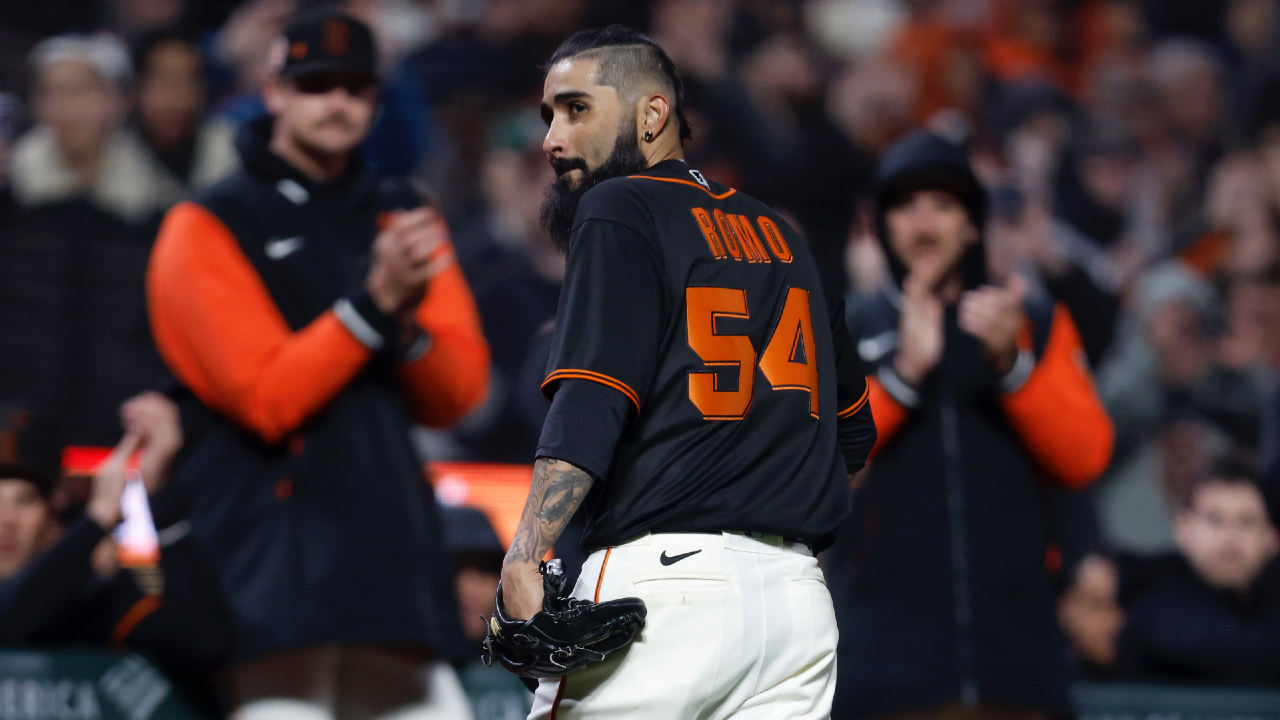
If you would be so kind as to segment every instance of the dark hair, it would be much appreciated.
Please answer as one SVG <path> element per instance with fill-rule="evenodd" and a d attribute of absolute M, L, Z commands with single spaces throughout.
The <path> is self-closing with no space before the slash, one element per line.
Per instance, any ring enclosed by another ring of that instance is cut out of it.
<path fill-rule="evenodd" d="M 685 141 L 693 136 L 683 110 L 684 91 L 682 82 L 671 59 L 659 45 L 648 36 L 634 29 L 615 24 L 604 28 L 583 30 L 574 33 L 556 49 L 544 69 L 548 69 L 560 61 L 598 50 L 607 51 L 601 58 L 599 76 L 596 80 L 601 84 L 616 87 L 639 74 L 648 74 L 669 84 L 672 89 L 674 112 L 679 124 L 679 138 Z M 628 58 L 621 52 L 608 52 L 629 49 L 637 51 Z"/>
<path fill-rule="evenodd" d="M 139 78 L 146 73 L 146 65 L 154 51 L 161 46 L 170 43 L 178 43 L 188 47 L 199 59 L 199 72 L 203 73 L 205 65 L 203 56 L 194 37 L 190 34 L 180 29 L 162 29 L 144 33 L 133 41 L 130 46 L 130 52 L 135 78 Z"/>
<path fill-rule="evenodd" d="M 1261 491 L 1257 466 L 1250 456 L 1241 450 L 1231 450 L 1218 457 L 1210 466 L 1207 472 L 1192 482 L 1185 501 L 1187 509 L 1194 505 L 1196 496 L 1201 489 L 1208 485 L 1221 483 L 1236 485 L 1249 485 L 1257 488 Z"/>

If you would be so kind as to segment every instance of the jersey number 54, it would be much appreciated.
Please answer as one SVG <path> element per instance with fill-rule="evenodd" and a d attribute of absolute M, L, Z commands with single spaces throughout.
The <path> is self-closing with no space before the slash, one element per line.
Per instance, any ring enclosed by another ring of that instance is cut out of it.
<path fill-rule="evenodd" d="M 720 334 L 716 333 L 716 322 L 719 317 L 749 319 L 746 291 L 738 289 L 717 287 L 688 287 L 686 294 L 688 344 L 708 367 L 738 368 L 737 389 L 721 389 L 721 375 L 714 370 L 689 373 L 689 398 L 707 420 L 741 420 L 752 404 L 757 356 L 750 338 L 745 335 Z M 800 288 L 789 288 L 784 306 L 771 336 L 758 360 L 759 367 L 775 391 L 794 390 L 809 392 L 809 414 L 818 418 L 818 373 L 808 291 Z"/>

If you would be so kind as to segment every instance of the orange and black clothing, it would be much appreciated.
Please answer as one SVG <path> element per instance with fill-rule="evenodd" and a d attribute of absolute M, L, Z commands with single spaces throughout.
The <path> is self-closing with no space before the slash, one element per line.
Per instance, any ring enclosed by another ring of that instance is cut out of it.
<path fill-rule="evenodd" d="M 193 494 L 193 531 L 209 552 L 238 623 L 238 655 L 243 659 L 274 650 L 328 642 L 424 644 L 444 653 L 458 646 L 451 575 L 447 572 L 435 505 L 409 437 L 410 422 L 445 428 L 481 401 L 488 388 L 488 351 L 470 292 L 456 264 L 434 277 L 416 315 L 421 332 L 410 347 L 395 347 L 396 319 L 381 314 L 363 289 L 371 244 L 389 213 L 421 204 L 407 183 L 382 178 L 354 159 L 346 175 L 328 184 L 315 184 L 268 150 L 270 118 L 245 126 L 237 142 L 245 169 L 171 211 L 163 223 L 149 266 L 147 286 L 154 338 L 169 369 L 190 394 L 182 415 L 191 453 L 175 478 Z"/>
<path fill-rule="evenodd" d="M 868 374 L 870 403 L 878 434 L 867 474 L 855 496 L 853 512 L 827 559 L 841 632 L 835 717 L 874 717 L 934 709 L 954 702 L 1039 711 L 1055 717 L 1068 711 L 1066 653 L 1058 628 L 1046 559 L 1048 539 L 1044 483 L 1083 489 L 1104 471 L 1110 459 L 1114 430 L 1092 383 L 1079 334 L 1067 309 L 1046 299 L 1025 301 L 1026 326 L 1019 337 L 1020 356 L 1012 371 L 1001 378 L 976 337 L 960 329 L 955 305 L 946 308 L 943 320 L 944 346 L 941 360 L 919 387 L 910 387 L 893 372 L 898 343 L 903 267 L 897 262 L 894 278 L 875 295 L 850 305 L 846 320 Z M 962 151 L 928 138 L 916 138 L 888 151 L 882 168 L 934 178 L 957 184 L 968 165 Z M 986 283 L 984 247 L 978 242 L 959 265 L 967 289 Z M 971 213 L 980 223 L 982 200 L 975 193 Z"/>
<path fill-rule="evenodd" d="M 755 199 L 706 178 L 680 160 L 667 160 L 637 175 L 608 180 L 586 192 L 577 211 L 543 391 L 552 400 L 537 454 L 574 463 L 599 478 L 586 501 L 585 551 L 612 546 L 646 533 L 746 531 L 782 535 L 825 548 L 850 507 L 848 475 L 862 467 L 875 439 L 863 370 L 839 313 L 830 313 L 817 266 L 802 238 L 776 213 Z"/>

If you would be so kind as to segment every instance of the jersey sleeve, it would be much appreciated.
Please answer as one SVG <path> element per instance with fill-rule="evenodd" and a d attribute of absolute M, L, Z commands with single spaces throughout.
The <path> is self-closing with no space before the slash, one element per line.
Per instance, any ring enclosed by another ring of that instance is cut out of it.
<path fill-rule="evenodd" d="M 233 234 L 210 210 L 189 201 L 172 208 L 161 226 L 147 269 L 147 298 L 153 334 L 160 354 L 172 371 L 207 406 L 230 417 L 268 443 L 280 441 L 329 403 L 364 367 L 373 354 L 331 309 L 300 330 L 292 331 Z"/>
<path fill-rule="evenodd" d="M 603 478 L 626 420 L 640 414 L 656 367 L 658 347 L 667 310 L 661 259 L 646 238 L 631 226 L 608 219 L 589 219 L 579 227 L 572 239 L 546 376 L 541 390 L 553 403 L 544 427 L 537 455 L 566 460 Z M 562 401 L 556 395 L 569 382 L 590 383 L 600 388 L 571 390 Z"/>
<path fill-rule="evenodd" d="M 869 399 L 870 388 L 854 343 L 844 320 L 844 301 L 837 301 L 831 308 L 831 328 L 836 367 L 837 401 L 837 437 L 850 475 L 861 470 L 876 442 L 877 432 Z"/>

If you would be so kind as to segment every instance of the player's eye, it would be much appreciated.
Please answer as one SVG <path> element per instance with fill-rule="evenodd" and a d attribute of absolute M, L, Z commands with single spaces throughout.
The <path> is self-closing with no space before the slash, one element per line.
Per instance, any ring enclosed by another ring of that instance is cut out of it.
<path fill-rule="evenodd" d="M 568 107 L 570 112 L 570 117 L 575 116 L 582 113 L 586 111 L 587 109 L 585 105 L 581 103 L 570 103 Z"/>

